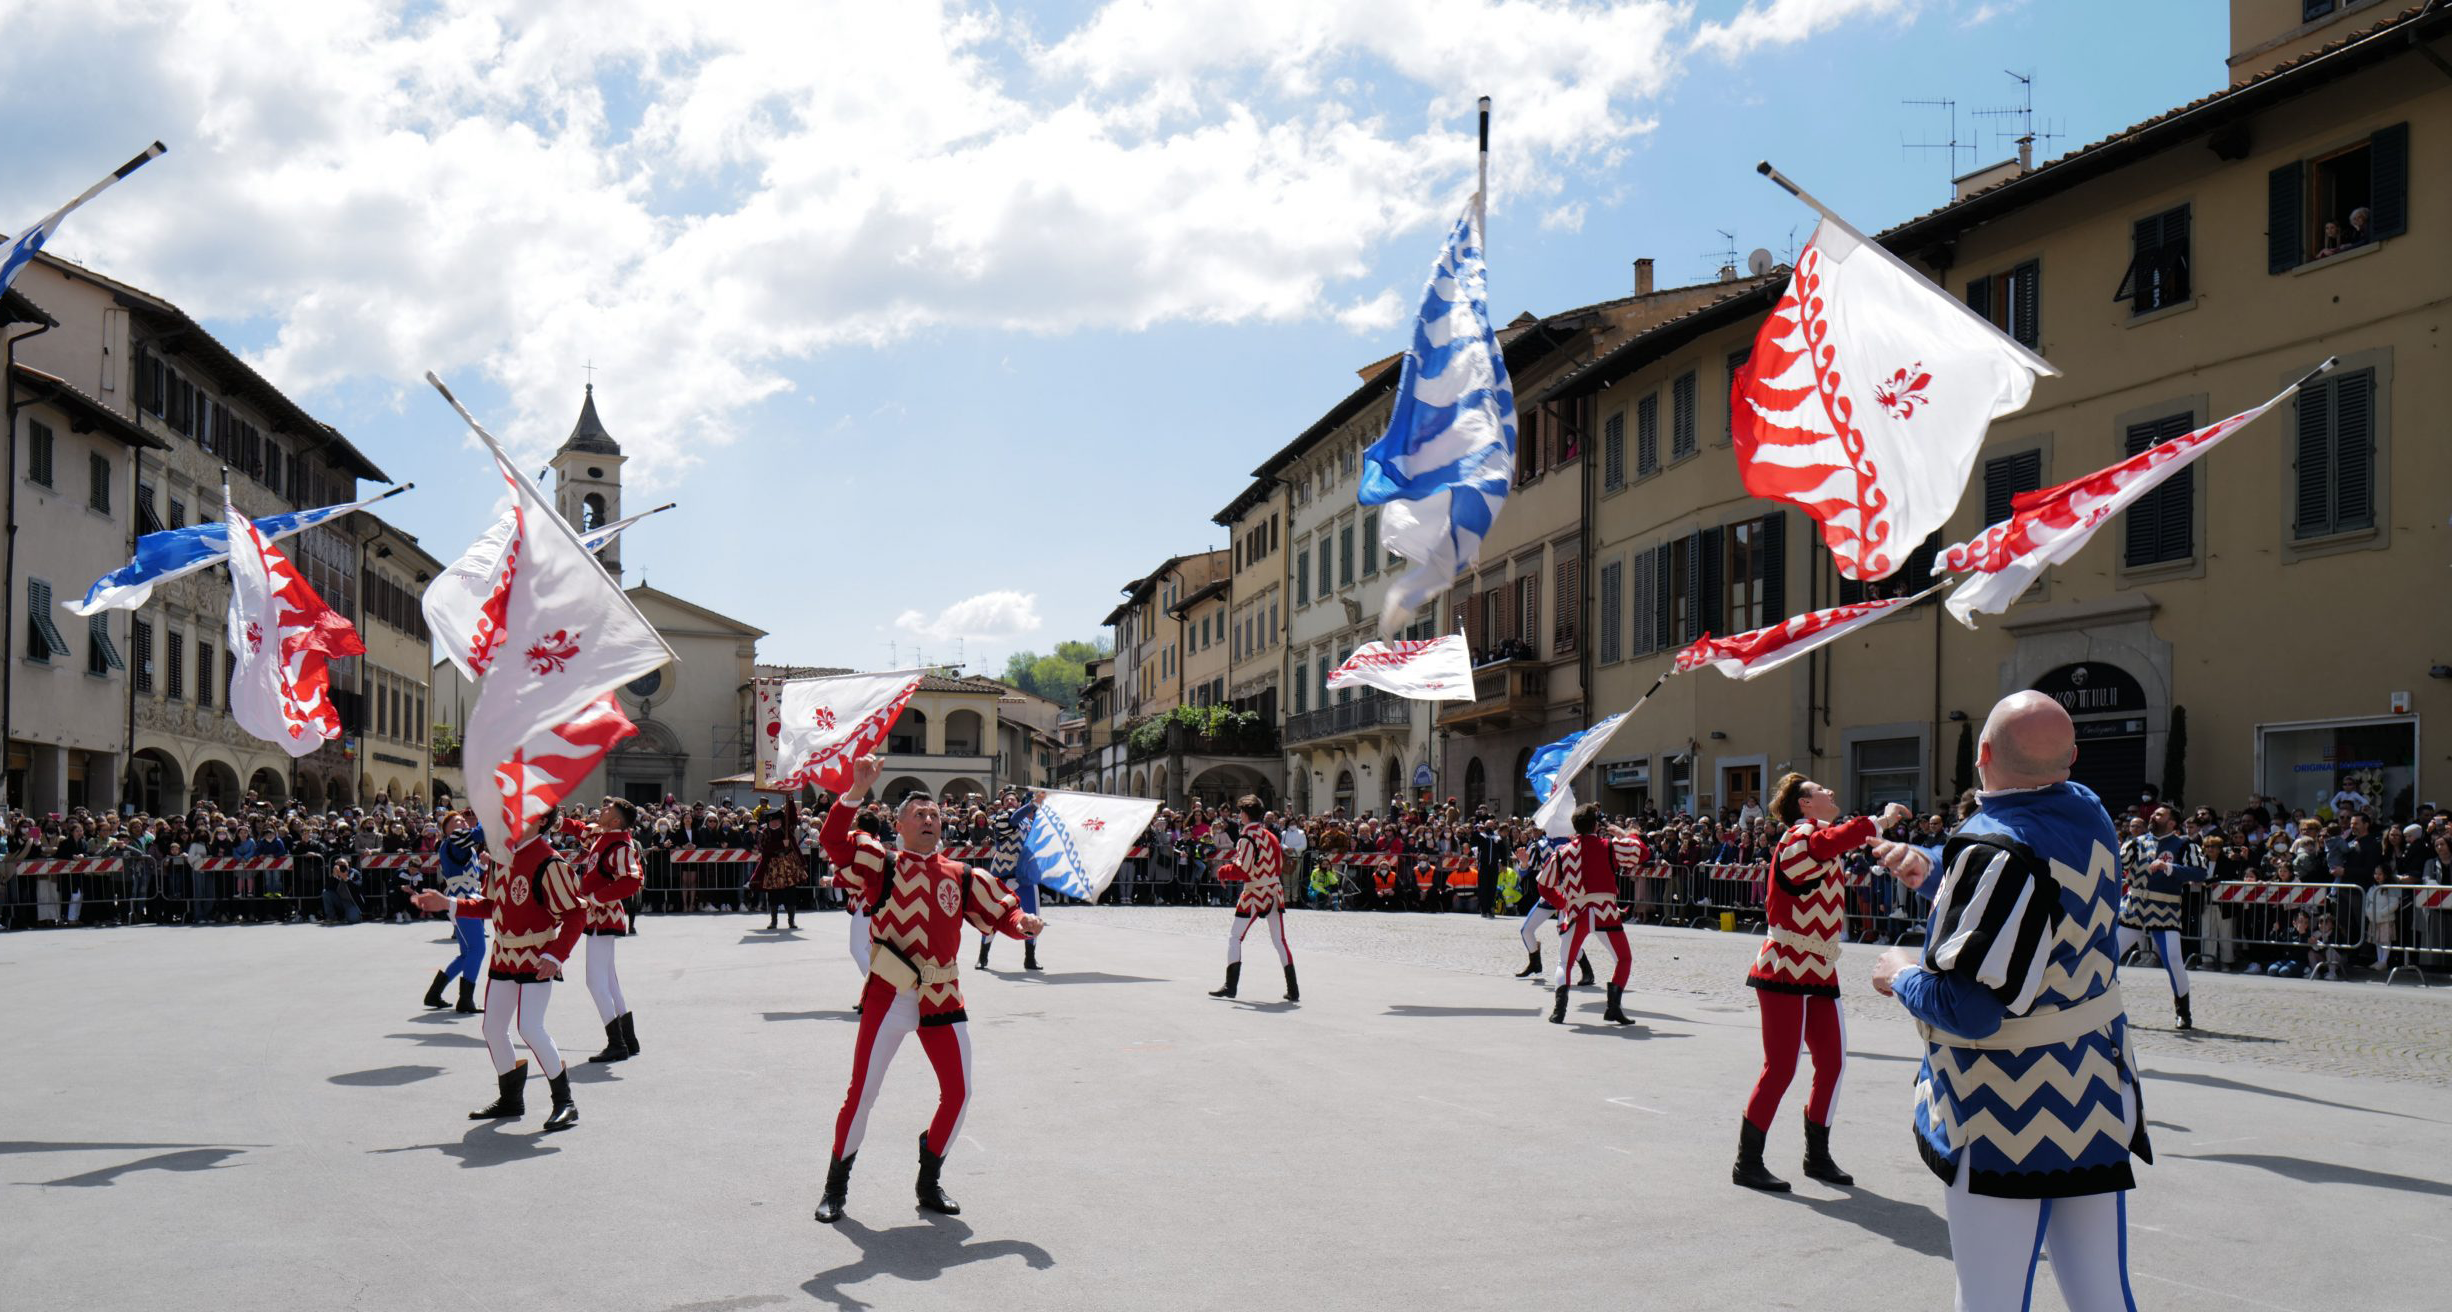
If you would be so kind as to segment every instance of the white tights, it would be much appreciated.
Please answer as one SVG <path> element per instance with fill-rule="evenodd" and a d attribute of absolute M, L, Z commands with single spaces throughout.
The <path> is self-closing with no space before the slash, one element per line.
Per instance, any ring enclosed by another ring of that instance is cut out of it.
<path fill-rule="evenodd" d="M 2189 980 L 2177 933 L 2167 929 L 2149 931 L 2124 925 L 2117 928 L 2115 957 L 2122 957 L 2141 940 L 2150 936 L 2156 953 L 2169 977 L 2174 997 L 2187 997 L 2190 991 Z"/>
<path fill-rule="evenodd" d="M 849 926 L 848 946 L 851 957 L 859 974 L 865 979 L 869 971 L 872 948 L 870 933 L 869 916 L 855 911 L 847 915 Z"/>
<path fill-rule="evenodd" d="M 603 1023 L 608 1024 L 629 1011 L 622 992 L 616 969 L 616 949 L 620 941 L 620 936 L 603 934 L 587 935 L 586 970 L 587 984 Z"/>
<path fill-rule="evenodd" d="M 549 1079 L 562 1075 L 565 1063 L 545 1028 L 545 1015 L 553 992 L 553 981 L 523 981 L 488 978 L 482 1031 L 497 1075 L 510 1073 L 516 1062 L 509 1036 L 515 1022 L 521 1037 L 536 1061 L 539 1072 Z"/>
<path fill-rule="evenodd" d="M 2048 1251 L 2053 1272 L 2069 1312 L 2136 1312 L 2129 1285 L 2126 1240 L 2126 1191 L 2050 1199 L 1999 1198 L 1973 1194 L 1968 1185 L 1970 1151 L 1961 1155 L 1957 1177 L 1946 1194 L 1946 1212 L 1956 1275 L 1958 1312 L 2028 1312 L 2037 1260 Z M 2134 1125 L 2135 1099 L 2127 1098 L 2129 1124 Z"/>
<path fill-rule="evenodd" d="M 1282 907 L 1263 917 L 1270 928 L 1273 943 L 1283 966 L 1291 967 L 1291 956 L 1285 935 Z M 1241 963 L 1243 939 L 1254 922 L 1252 917 L 1237 916 L 1232 919 L 1228 947 L 1228 962 L 1235 965 Z"/>
<path fill-rule="evenodd" d="M 1555 916 L 1555 908 L 1548 902 L 1536 899 L 1521 923 L 1520 936 L 1528 955 L 1539 951 L 1537 932 L 1540 926 Z"/>

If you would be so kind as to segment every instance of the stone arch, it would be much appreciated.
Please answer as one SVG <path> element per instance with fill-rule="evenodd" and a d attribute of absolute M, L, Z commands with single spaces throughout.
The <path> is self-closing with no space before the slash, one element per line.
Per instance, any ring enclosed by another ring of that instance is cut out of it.
<path fill-rule="evenodd" d="M 943 786 L 940 797 L 947 802 L 966 801 L 974 797 L 986 800 L 987 790 L 978 780 L 968 777 L 957 777 L 950 780 Z"/>
<path fill-rule="evenodd" d="M 250 776 L 247 787 L 261 799 L 276 805 L 286 801 L 288 792 L 287 781 L 283 774 L 269 767 L 258 769 Z"/>
<path fill-rule="evenodd" d="M 1149 797 L 1149 775 L 1147 769 L 1135 769 L 1131 774 L 1130 795 L 1137 797 Z"/>
<path fill-rule="evenodd" d="M 1508 813 L 1514 816 L 1529 816 L 1537 809 L 1539 804 L 1526 777 L 1533 750 L 1528 747 L 1518 751 L 1511 778 L 1512 810 Z M 1561 779 L 1558 783 L 1565 784 L 1567 780 Z"/>
<path fill-rule="evenodd" d="M 240 793 L 239 776 L 235 767 L 228 762 L 217 758 L 207 758 L 198 762 L 189 782 L 191 802 L 211 801 L 225 812 L 237 810 Z"/>
<path fill-rule="evenodd" d="M 983 717 L 976 711 L 965 708 L 953 711 L 945 717 L 944 734 L 944 755 L 986 755 L 985 724 Z"/>
<path fill-rule="evenodd" d="M 388 801 L 394 804 L 403 804 L 407 799 L 407 793 L 404 785 L 396 774 L 387 778 L 383 791 Z"/>
<path fill-rule="evenodd" d="M 936 792 L 923 780 L 915 776 L 903 775 L 896 778 L 884 788 L 882 798 L 888 805 L 899 806 L 907 796 L 914 793 L 934 797 Z"/>
<path fill-rule="evenodd" d="M 609 522 L 607 501 L 602 494 L 590 492 L 581 500 L 580 532 L 589 532 L 602 527 Z"/>
<path fill-rule="evenodd" d="M 1487 773 L 1480 756 L 1476 755 L 1468 759 L 1465 771 L 1462 802 L 1463 810 L 1469 815 L 1489 801 Z"/>
<path fill-rule="evenodd" d="M 1151 786 L 1151 796 L 1169 805 L 1174 804 L 1170 788 L 1172 776 L 1167 766 L 1162 762 L 1152 767 Z"/>
<path fill-rule="evenodd" d="M 906 705 L 890 728 L 886 740 L 886 755 L 922 755 L 928 753 L 927 734 L 927 715 L 917 708 Z"/>
<path fill-rule="evenodd" d="M 320 777 L 311 773 L 299 776 L 297 798 L 302 807 L 310 811 L 321 811 L 325 806 L 323 785 Z"/>
<path fill-rule="evenodd" d="M 1332 792 L 1332 805 L 1343 810 L 1348 817 L 1358 816 L 1354 772 L 1349 768 L 1339 767 Z"/>
<path fill-rule="evenodd" d="M 144 812 L 157 816 L 177 814 L 187 809 L 187 779 L 174 758 L 157 747 L 137 751 L 132 758 L 130 799 Z"/>
<path fill-rule="evenodd" d="M 1214 807 L 1231 807 L 1244 795 L 1257 795 L 1264 805 L 1274 806 L 1273 792 L 1265 775 L 1251 767 L 1239 764 L 1221 764 L 1212 766 L 1196 775 L 1187 786 L 1187 799 L 1200 801 Z"/>

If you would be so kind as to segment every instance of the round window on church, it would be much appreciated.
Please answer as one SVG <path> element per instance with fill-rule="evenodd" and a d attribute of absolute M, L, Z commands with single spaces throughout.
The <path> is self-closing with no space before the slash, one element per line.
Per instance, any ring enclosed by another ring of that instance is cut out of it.
<path fill-rule="evenodd" d="M 594 480 L 600 480 L 604 478 L 604 473 L 602 469 L 597 467 L 589 467 L 586 472 L 589 479 Z"/>
<path fill-rule="evenodd" d="M 635 698 L 644 699 L 653 695 L 660 690 L 662 679 L 661 671 L 652 671 L 633 680 L 626 685 L 626 691 Z"/>

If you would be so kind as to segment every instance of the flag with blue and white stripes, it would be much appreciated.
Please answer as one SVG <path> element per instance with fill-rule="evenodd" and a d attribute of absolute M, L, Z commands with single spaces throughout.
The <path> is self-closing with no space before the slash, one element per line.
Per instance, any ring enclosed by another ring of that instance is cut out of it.
<path fill-rule="evenodd" d="M 156 585 L 226 562 L 230 557 L 227 521 L 216 520 L 139 536 L 133 561 L 96 581 L 81 600 L 61 602 L 61 606 L 82 617 L 106 610 L 136 610 L 145 604 Z M 262 517 L 252 521 L 268 542 L 279 541 L 322 522 L 371 505 L 392 493 L 354 502 Z"/>
<path fill-rule="evenodd" d="M 1518 428 L 1512 387 L 1489 315 L 1479 205 L 1472 202 L 1454 225 L 1427 282 L 1410 349 L 1405 356 L 1387 432 L 1366 451 L 1358 501 L 1381 506 L 1381 545 L 1413 566 L 1389 586 L 1383 607 L 1382 631 L 1392 631 L 1471 568 L 1506 498 L 1513 474 Z"/>
<path fill-rule="evenodd" d="M 1633 713 L 1632 708 L 1608 717 L 1589 728 L 1536 749 L 1527 762 L 1526 781 L 1541 805 L 1533 817 L 1546 833 L 1555 836 L 1571 833 L 1571 814 L 1577 804 L 1571 780 L 1591 765 L 1619 728 Z"/>
<path fill-rule="evenodd" d="M 4 257 L 0 257 L 0 292 L 5 292 L 21 269 L 43 248 L 65 216 L 167 149 L 157 141 L 109 175 L 17 236 Z"/>

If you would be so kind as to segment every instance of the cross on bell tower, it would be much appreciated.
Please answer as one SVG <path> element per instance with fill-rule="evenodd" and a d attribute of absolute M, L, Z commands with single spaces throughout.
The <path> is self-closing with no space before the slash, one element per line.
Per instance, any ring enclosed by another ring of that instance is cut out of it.
<path fill-rule="evenodd" d="M 621 518 L 622 464 L 626 458 L 597 415 L 591 382 L 587 384 L 581 412 L 568 438 L 552 459 L 557 510 L 582 534 Z M 617 581 L 622 576 L 618 538 L 596 554 Z"/>

